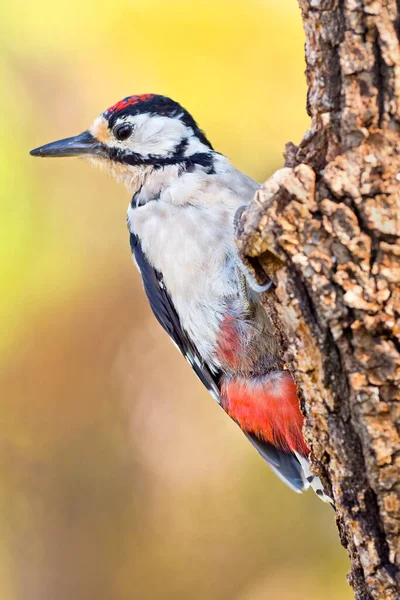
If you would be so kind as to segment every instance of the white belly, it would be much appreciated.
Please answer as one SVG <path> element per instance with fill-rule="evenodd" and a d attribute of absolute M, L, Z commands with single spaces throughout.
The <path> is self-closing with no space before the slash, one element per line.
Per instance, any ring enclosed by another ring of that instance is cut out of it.
<path fill-rule="evenodd" d="M 144 252 L 151 265 L 162 274 L 165 285 L 179 316 L 182 325 L 205 359 L 218 366 L 215 351 L 219 325 L 224 314 L 226 305 L 239 295 L 234 263 L 235 247 L 233 239 L 233 216 L 240 203 L 230 208 L 221 204 L 206 209 L 188 205 L 180 206 L 158 200 L 128 211 L 128 215 L 131 231 L 139 237 Z"/>

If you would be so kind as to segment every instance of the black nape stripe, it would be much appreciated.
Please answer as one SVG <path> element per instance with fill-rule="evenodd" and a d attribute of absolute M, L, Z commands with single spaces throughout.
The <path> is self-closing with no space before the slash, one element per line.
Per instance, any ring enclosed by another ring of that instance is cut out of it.
<path fill-rule="evenodd" d="M 196 153 L 187 158 L 185 173 L 186 172 L 190 172 L 194 170 L 196 166 L 201 166 L 205 168 L 207 174 L 215 174 L 216 172 L 214 166 L 214 158 L 212 153 Z"/>
<path fill-rule="evenodd" d="M 183 155 L 187 148 L 189 143 L 188 138 L 182 138 L 180 142 L 176 147 L 174 151 L 173 156 L 178 157 Z"/>

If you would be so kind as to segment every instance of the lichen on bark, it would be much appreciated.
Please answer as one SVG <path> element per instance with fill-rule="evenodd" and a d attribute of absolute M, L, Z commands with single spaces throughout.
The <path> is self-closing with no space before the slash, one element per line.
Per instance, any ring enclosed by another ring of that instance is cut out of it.
<path fill-rule="evenodd" d="M 285 166 L 274 174 L 257 193 L 250 207 L 243 213 L 237 228 L 237 243 L 241 257 L 252 265 L 257 260 L 276 283 L 275 290 L 265 295 L 266 308 L 274 312 L 285 333 L 282 355 L 298 381 L 305 418 L 305 436 L 312 450 L 313 467 L 335 500 L 338 530 L 351 559 L 350 581 L 358 600 L 382 599 L 399 600 L 400 592 L 400 244 L 400 3 L 393 0 L 299 0 L 306 38 L 307 109 L 311 117 L 311 126 L 298 147 L 287 144 Z"/>

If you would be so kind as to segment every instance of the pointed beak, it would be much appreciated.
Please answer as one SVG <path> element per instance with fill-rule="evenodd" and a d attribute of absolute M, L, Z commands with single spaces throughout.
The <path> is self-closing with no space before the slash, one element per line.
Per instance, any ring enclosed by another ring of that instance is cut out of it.
<path fill-rule="evenodd" d="M 88 130 L 78 135 L 53 142 L 32 150 L 30 152 L 31 156 L 48 157 L 64 157 L 90 155 L 105 156 L 105 150 L 103 146 Z"/>

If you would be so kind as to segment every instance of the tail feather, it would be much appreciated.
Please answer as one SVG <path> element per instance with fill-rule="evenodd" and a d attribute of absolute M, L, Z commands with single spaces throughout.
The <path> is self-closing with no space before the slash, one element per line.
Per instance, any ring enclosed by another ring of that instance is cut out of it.
<path fill-rule="evenodd" d="M 321 500 L 330 504 L 334 505 L 332 498 L 326 494 L 323 488 L 321 481 L 317 476 L 313 474 L 310 468 L 310 464 L 308 460 L 304 457 L 297 453 L 295 453 L 297 459 L 300 464 L 302 469 L 303 475 L 307 484 L 304 489 L 311 487 Z"/>
<path fill-rule="evenodd" d="M 287 484 L 292 490 L 298 493 L 305 491 L 311 487 L 321 500 L 334 506 L 333 500 L 325 493 L 320 479 L 311 472 L 309 461 L 303 456 L 297 453 L 282 450 L 270 444 L 260 440 L 255 435 L 244 432 L 247 437 L 262 457 L 283 482 Z"/>
<path fill-rule="evenodd" d="M 291 489 L 299 493 L 305 490 L 308 486 L 307 482 L 304 478 L 301 464 L 293 453 L 279 449 L 271 444 L 262 441 L 253 434 L 244 432 L 246 436 L 250 441 L 262 457 L 268 464 L 283 482 L 287 484 Z"/>

